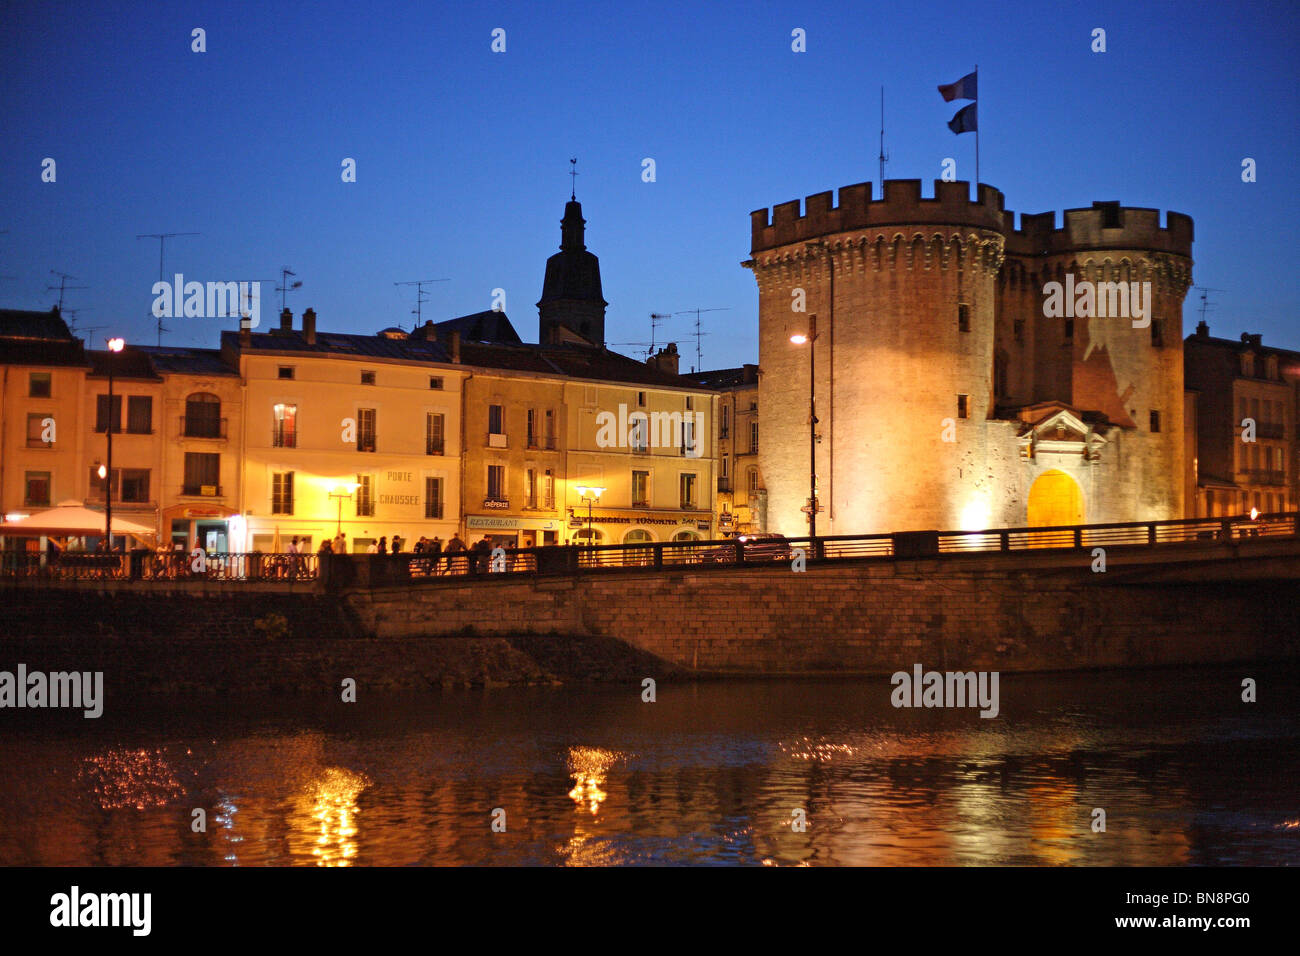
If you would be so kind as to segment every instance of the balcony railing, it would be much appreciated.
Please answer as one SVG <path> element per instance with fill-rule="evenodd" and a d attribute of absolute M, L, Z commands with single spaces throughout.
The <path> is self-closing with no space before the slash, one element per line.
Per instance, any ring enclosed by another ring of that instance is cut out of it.
<path fill-rule="evenodd" d="M 717 491 L 720 493 L 730 493 L 732 490 L 732 483 L 730 478 L 719 477 L 717 480 Z"/>
<path fill-rule="evenodd" d="M 278 426 L 273 426 L 272 437 L 271 441 L 272 447 L 281 448 L 296 448 L 296 430 L 288 429 Z"/>
<path fill-rule="evenodd" d="M 426 440 L 426 455 L 444 455 L 445 451 L 445 443 L 441 440 Z"/>
<path fill-rule="evenodd" d="M 179 420 L 181 437 L 223 440 L 227 438 L 227 419 L 197 418 L 182 415 Z"/>
<path fill-rule="evenodd" d="M 526 445 L 529 450 L 555 450 L 556 446 L 556 440 L 555 436 L 542 436 L 528 435 L 526 441 Z"/>
<path fill-rule="evenodd" d="M 1241 472 L 1245 483 L 1250 484 L 1272 486 L 1286 486 L 1286 470 L 1264 469 L 1246 469 Z"/>
<path fill-rule="evenodd" d="M 191 484 L 186 483 L 182 486 L 180 494 L 184 496 L 219 497 L 223 497 L 223 488 L 219 485 Z"/>
<path fill-rule="evenodd" d="M 1282 440 L 1285 431 L 1285 427 L 1283 423 L 1273 422 L 1257 422 L 1256 427 L 1256 438 Z M 1238 431 L 1234 428 L 1234 432 Z"/>

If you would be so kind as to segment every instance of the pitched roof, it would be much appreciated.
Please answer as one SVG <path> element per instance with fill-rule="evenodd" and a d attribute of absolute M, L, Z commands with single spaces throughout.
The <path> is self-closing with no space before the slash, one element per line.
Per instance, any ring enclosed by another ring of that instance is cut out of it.
<path fill-rule="evenodd" d="M 446 349 L 439 342 L 416 338 L 396 339 L 374 334 L 365 335 L 328 332 L 317 332 L 315 344 L 308 344 L 302 331 L 263 333 L 252 333 L 249 346 L 240 346 L 238 331 L 222 331 L 221 339 L 222 347 L 237 351 L 299 353 L 318 354 L 325 356 L 349 356 L 383 358 L 411 362 L 449 363 L 450 359 Z"/>
<path fill-rule="evenodd" d="M 621 382 L 696 391 L 709 390 L 687 377 L 665 373 L 636 359 L 605 349 L 574 345 L 546 346 L 527 344 L 515 346 L 475 343 L 461 345 L 462 364 L 478 367 L 563 376 L 583 380 Z"/>
<path fill-rule="evenodd" d="M 155 371 L 159 374 L 189 374 L 211 376 L 238 376 L 238 370 L 225 362 L 220 351 L 215 349 L 160 346 L 140 346 L 137 350 L 147 355 Z"/>
<path fill-rule="evenodd" d="M 89 361 L 85 353 L 83 342 L 73 335 L 57 310 L 39 311 L 0 309 L 0 364 L 11 365 L 89 367 Z"/>
<path fill-rule="evenodd" d="M 684 376 L 693 380 L 711 389 L 718 389 L 722 390 L 745 386 L 757 386 L 757 366 L 748 365 L 737 368 L 720 369 L 689 373 Z M 752 377 L 746 375 L 749 369 L 753 369 Z"/>
<path fill-rule="evenodd" d="M 119 353 L 111 353 L 105 350 L 92 350 L 87 353 L 93 365 L 89 376 L 108 378 L 108 362 L 111 355 L 113 377 L 119 379 L 161 380 L 161 376 L 156 372 L 147 355 L 136 347 L 127 346 Z"/>
<path fill-rule="evenodd" d="M 502 344 L 521 344 L 522 340 L 503 310 L 486 310 L 476 313 L 467 315 L 436 323 L 434 327 L 438 335 L 442 336 L 454 331 L 459 332 L 464 341 L 483 342 Z"/>

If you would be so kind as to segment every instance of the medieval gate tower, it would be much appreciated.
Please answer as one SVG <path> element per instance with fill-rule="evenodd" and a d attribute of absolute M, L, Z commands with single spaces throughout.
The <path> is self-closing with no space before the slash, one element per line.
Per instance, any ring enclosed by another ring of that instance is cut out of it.
<path fill-rule="evenodd" d="M 833 207 L 830 191 L 788 203 L 752 212 L 751 260 L 759 291 L 761 469 L 769 500 L 769 529 L 805 535 L 809 477 L 809 348 L 816 348 L 818 533 L 837 534 L 1165 519 L 1184 515 L 1182 302 L 1191 281 L 1192 220 L 1170 211 L 1162 228 L 1158 211 L 1106 203 L 1066 211 L 1061 229 L 1052 213 L 1022 216 L 1018 230 L 1000 191 L 982 184 L 973 203 L 967 182 L 935 182 L 934 199 L 922 198 L 920 180 L 885 181 L 883 198 L 872 198 L 870 183 L 845 186 Z M 796 346 L 790 336 L 806 332 L 816 315 L 816 342 Z M 1052 282 L 1060 283 L 1063 293 L 1051 301 Z"/>

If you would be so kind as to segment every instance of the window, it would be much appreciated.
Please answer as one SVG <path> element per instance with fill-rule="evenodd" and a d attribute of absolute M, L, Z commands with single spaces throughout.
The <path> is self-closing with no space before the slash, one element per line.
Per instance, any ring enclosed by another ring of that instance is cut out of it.
<path fill-rule="evenodd" d="M 532 468 L 526 469 L 525 496 L 525 507 L 531 509 L 537 507 L 536 494 L 536 470 Z"/>
<path fill-rule="evenodd" d="M 107 478 L 100 478 L 98 471 L 98 466 L 91 466 L 90 471 L 89 489 L 91 497 L 100 500 L 104 500 L 106 485 L 111 487 L 114 500 L 120 500 L 120 492 L 119 488 L 120 478 L 120 469 L 115 468 Z"/>
<path fill-rule="evenodd" d="M 1158 319 L 1152 319 L 1150 328 L 1151 336 L 1151 343 L 1153 347 L 1163 347 L 1163 339 L 1162 320 Z"/>
<path fill-rule="evenodd" d="M 443 519 L 443 502 L 442 477 L 426 477 L 425 482 L 425 519 Z"/>
<path fill-rule="evenodd" d="M 630 442 L 633 452 L 637 454 L 645 454 L 648 450 L 649 420 L 645 413 L 639 413 L 631 419 L 632 423 Z"/>
<path fill-rule="evenodd" d="M 280 366 L 278 369 L 278 379 L 295 379 L 295 369 L 291 366 Z"/>
<path fill-rule="evenodd" d="M 493 404 L 488 406 L 488 430 L 489 434 L 504 434 L 504 420 L 503 405 Z"/>
<path fill-rule="evenodd" d="M 1074 319 L 1066 319 L 1064 325 L 1064 344 L 1072 344 L 1074 339 Z"/>
<path fill-rule="evenodd" d="M 728 457 L 724 454 L 720 459 L 720 477 L 725 480 L 729 476 L 728 469 Z"/>
<path fill-rule="evenodd" d="M 29 397 L 36 398 L 52 398 L 52 377 L 50 372 L 31 372 L 29 376 Z"/>
<path fill-rule="evenodd" d="M 220 399 L 215 395 L 208 393 L 193 393 L 186 398 L 186 411 L 183 430 L 186 437 L 219 438 L 222 431 L 220 415 L 221 409 Z"/>
<path fill-rule="evenodd" d="M 1000 351 L 994 357 L 994 372 L 993 381 L 995 398 L 1005 397 L 1007 393 L 1008 367 L 1008 356 Z"/>
<path fill-rule="evenodd" d="M 150 499 L 150 471 L 146 469 L 123 469 L 121 473 L 121 484 L 120 501 L 127 503 L 147 503 Z"/>
<path fill-rule="evenodd" d="M 376 452 L 376 409 L 359 408 L 358 412 L 357 427 L 357 450 L 361 452 Z"/>
<path fill-rule="evenodd" d="M 753 420 L 750 424 L 750 449 L 751 453 L 757 453 L 759 446 L 759 423 Z"/>
<path fill-rule="evenodd" d="M 185 457 L 185 473 L 182 493 L 188 495 L 220 495 L 219 477 L 220 473 L 220 455 L 213 453 L 196 453 L 186 452 Z"/>
<path fill-rule="evenodd" d="M 152 396 L 130 396 L 127 401 L 127 432 L 135 434 L 152 434 Z"/>
<path fill-rule="evenodd" d="M 122 396 L 116 395 L 111 397 L 106 394 L 99 394 L 97 400 L 96 433 L 107 433 L 111 404 L 112 414 L 112 426 L 114 433 L 121 433 L 122 429 L 121 415 L 122 411 Z"/>
<path fill-rule="evenodd" d="M 553 409 L 547 409 L 544 416 L 545 422 L 545 448 L 550 449 L 555 449 L 555 413 Z"/>
<path fill-rule="evenodd" d="M 445 428 L 444 413 L 426 413 L 426 455 L 444 455 L 444 432 Z"/>
<path fill-rule="evenodd" d="M 27 414 L 27 424 L 26 443 L 27 447 L 53 447 L 54 429 L 50 428 L 47 432 L 47 420 L 53 422 L 52 414 L 43 412 L 37 412 Z M 45 441 L 48 436 L 51 441 Z"/>
<path fill-rule="evenodd" d="M 649 471 L 633 470 L 632 475 L 632 507 L 649 507 Z"/>
<path fill-rule="evenodd" d="M 1270 355 L 1267 359 L 1267 379 L 1276 380 L 1279 378 L 1278 371 L 1278 360 L 1276 355 Z"/>
<path fill-rule="evenodd" d="M 1157 410 L 1151 410 L 1149 418 L 1150 430 L 1153 433 L 1159 433 L 1161 430 L 1161 423 L 1160 412 Z"/>
<path fill-rule="evenodd" d="M 684 455 L 691 455 L 695 454 L 697 449 L 696 442 L 695 421 L 683 421 L 682 426 L 682 440 L 681 453 Z"/>
<path fill-rule="evenodd" d="M 747 492 L 751 499 L 758 493 L 758 471 L 754 468 L 747 469 L 746 480 Z"/>
<path fill-rule="evenodd" d="M 957 399 L 957 417 L 961 419 L 965 419 L 969 418 L 969 396 L 966 394 L 958 394 Z"/>
<path fill-rule="evenodd" d="M 356 478 L 357 487 L 355 501 L 356 517 L 371 517 L 375 515 L 372 480 L 369 474 L 358 474 Z"/>
<path fill-rule="evenodd" d="M 680 506 L 684 509 L 694 509 L 696 506 L 696 492 L 697 476 L 692 473 L 683 473 L 680 477 Z"/>
<path fill-rule="evenodd" d="M 29 471 L 25 473 L 24 490 L 24 506 L 49 506 L 51 502 L 51 473 L 47 471 Z"/>
<path fill-rule="evenodd" d="M 693 396 L 687 396 L 685 400 L 685 407 L 687 411 L 693 410 Z"/>
<path fill-rule="evenodd" d="M 374 385 L 376 381 L 376 373 L 373 371 L 361 371 L 360 376 L 360 381 L 362 385 Z"/>
<path fill-rule="evenodd" d="M 965 304 L 959 304 L 958 309 L 958 327 L 960 332 L 971 332 L 970 321 L 970 313 L 969 306 Z"/>
<path fill-rule="evenodd" d="M 538 436 L 536 428 L 536 410 L 531 408 L 527 410 L 526 431 L 526 437 L 527 447 L 536 449 Z"/>
<path fill-rule="evenodd" d="M 541 491 L 542 499 L 542 507 L 546 509 L 554 509 L 555 504 L 554 491 L 554 477 L 552 469 L 546 469 L 542 478 L 542 487 Z"/>
<path fill-rule="evenodd" d="M 429 380 L 429 388 L 433 390 L 442 390 L 444 387 L 444 379 L 440 376 L 431 376 Z"/>
<path fill-rule="evenodd" d="M 638 391 L 637 396 L 637 403 L 638 407 L 646 407 L 646 393 L 643 391 Z"/>
<path fill-rule="evenodd" d="M 273 407 L 273 447 L 279 447 L 292 448 L 296 447 L 296 404 L 277 403 Z"/>
<path fill-rule="evenodd" d="M 505 498 L 505 467 L 501 465 L 488 465 L 487 498 L 500 499 Z"/>
<path fill-rule="evenodd" d="M 728 437 L 729 433 L 729 406 L 723 404 L 721 410 L 720 432 L 719 437 L 724 439 Z"/>
<path fill-rule="evenodd" d="M 1023 341 L 1024 335 L 1024 326 L 1025 324 L 1023 319 L 1015 319 L 1013 325 L 1013 332 L 1014 340 L 1018 342 Z"/>
<path fill-rule="evenodd" d="M 294 511 L 294 472 L 272 473 L 272 500 L 271 509 L 273 514 L 293 515 Z"/>

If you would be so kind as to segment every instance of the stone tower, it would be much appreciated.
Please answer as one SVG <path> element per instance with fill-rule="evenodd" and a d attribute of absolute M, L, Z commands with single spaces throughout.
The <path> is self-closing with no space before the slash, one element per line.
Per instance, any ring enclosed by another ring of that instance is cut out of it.
<path fill-rule="evenodd" d="M 585 224 L 580 203 L 572 199 L 567 203 L 562 221 L 562 239 L 560 250 L 547 260 L 542 296 L 537 305 L 539 312 L 539 343 L 556 344 L 567 342 L 603 347 L 605 340 L 605 311 L 608 304 L 603 298 L 598 258 L 586 249 L 584 236 Z"/>
<path fill-rule="evenodd" d="M 1158 212 L 1106 204 L 1067 212 L 1065 229 L 1055 229 L 1054 214 L 1023 217 L 1019 232 L 1000 192 L 982 184 L 973 203 L 967 182 L 935 182 L 934 199 L 922 198 L 920 180 L 886 181 L 883 198 L 872 198 L 870 183 L 843 187 L 836 207 L 829 192 L 784 204 L 752 213 L 751 268 L 759 285 L 760 407 L 764 408 L 760 466 L 769 495 L 769 528 L 791 535 L 808 533 L 803 507 L 809 495 L 809 348 L 816 348 L 818 534 L 842 534 L 917 529 L 964 529 L 1182 517 L 1181 301 L 1190 280 L 1191 220 L 1174 212 L 1160 229 Z M 1076 280 L 1150 280 L 1160 334 L 1117 318 L 1076 318 L 1074 326 L 1044 315 L 1045 284 L 1073 269 Z M 807 331 L 816 314 L 815 343 L 792 345 L 790 336 Z"/>

